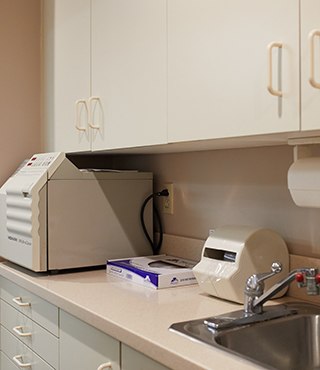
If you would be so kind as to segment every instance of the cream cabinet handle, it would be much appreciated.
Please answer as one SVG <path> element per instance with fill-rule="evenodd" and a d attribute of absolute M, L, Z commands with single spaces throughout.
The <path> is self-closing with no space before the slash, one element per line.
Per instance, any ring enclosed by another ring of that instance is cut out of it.
<path fill-rule="evenodd" d="M 81 127 L 80 120 L 81 117 L 80 110 L 81 112 L 80 107 L 83 105 L 85 108 L 87 116 L 87 120 L 88 118 L 88 108 L 86 100 L 82 99 L 75 101 L 76 118 L 75 121 L 75 126 L 77 130 L 82 131 L 86 131 L 86 127 L 82 126 Z"/>
<path fill-rule="evenodd" d="M 267 50 L 268 48 L 268 86 L 267 86 L 269 93 L 275 96 L 282 97 L 283 94 L 282 91 L 277 90 L 273 88 L 272 80 L 273 78 L 273 71 L 272 60 L 273 62 L 272 53 L 274 48 L 279 48 L 280 50 L 283 46 L 282 43 L 278 42 L 272 42 L 268 45 Z"/>
<path fill-rule="evenodd" d="M 22 302 L 22 298 L 20 297 L 16 297 L 12 298 L 12 301 L 18 305 L 18 306 L 23 307 L 31 306 L 31 303 L 27 302 Z"/>
<path fill-rule="evenodd" d="M 32 365 L 31 363 L 25 363 L 21 362 L 22 358 L 22 355 L 17 355 L 12 358 L 15 363 L 21 368 L 25 368 L 33 366 Z"/>
<path fill-rule="evenodd" d="M 102 364 L 96 369 L 99 370 L 108 369 L 112 369 L 112 366 L 111 362 L 107 362 L 107 363 Z"/>
<path fill-rule="evenodd" d="M 320 83 L 318 82 L 316 82 L 315 75 L 315 63 L 314 58 L 315 54 L 314 41 L 316 36 L 320 37 L 320 30 L 312 30 L 309 34 L 308 38 L 309 40 L 310 63 L 310 72 L 309 83 L 310 83 L 312 87 L 319 89 L 320 89 Z"/>
<path fill-rule="evenodd" d="M 32 333 L 30 332 L 23 332 L 23 326 L 17 326 L 12 329 L 18 336 L 23 337 L 32 336 Z"/>
<path fill-rule="evenodd" d="M 94 129 L 100 129 L 100 125 L 95 124 L 94 121 L 94 117 L 93 102 L 100 103 L 100 98 L 96 96 L 91 96 L 88 101 L 89 109 L 89 126 Z"/>

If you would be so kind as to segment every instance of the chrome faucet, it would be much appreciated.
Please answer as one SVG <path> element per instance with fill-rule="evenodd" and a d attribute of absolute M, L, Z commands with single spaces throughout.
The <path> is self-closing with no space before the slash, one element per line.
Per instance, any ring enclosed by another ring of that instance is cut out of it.
<path fill-rule="evenodd" d="M 251 275 L 247 280 L 244 293 L 245 294 L 244 307 L 244 312 L 248 314 L 259 314 L 263 312 L 263 304 L 282 290 L 295 280 L 297 281 L 299 287 L 306 287 L 307 293 L 309 295 L 319 295 L 320 291 L 319 287 L 320 285 L 320 275 L 317 268 L 302 268 L 291 271 L 288 276 L 272 286 L 272 287 L 264 293 L 264 280 L 269 278 L 282 271 L 282 265 L 278 262 L 273 262 L 271 268 L 271 272 Z"/>
<path fill-rule="evenodd" d="M 269 307 L 264 310 L 263 304 L 269 300 L 295 280 L 297 281 L 298 287 L 305 287 L 308 295 L 320 295 L 320 274 L 318 268 L 301 268 L 291 271 L 288 276 L 276 283 L 264 293 L 264 281 L 282 271 L 282 265 L 278 262 L 273 262 L 271 268 L 270 272 L 252 275 L 247 279 L 244 292 L 244 310 L 231 312 L 227 314 L 209 318 L 204 320 L 204 324 L 211 330 L 217 330 L 269 320 L 298 313 L 295 309 L 288 308 L 282 305 Z"/>

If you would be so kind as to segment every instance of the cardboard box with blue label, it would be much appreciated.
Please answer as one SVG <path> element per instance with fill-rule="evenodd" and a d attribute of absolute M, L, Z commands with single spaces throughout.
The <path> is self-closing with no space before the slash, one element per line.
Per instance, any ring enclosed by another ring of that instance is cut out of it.
<path fill-rule="evenodd" d="M 192 269 L 195 266 L 196 262 L 176 257 L 164 255 L 157 255 L 159 256 L 137 257 L 126 259 L 107 260 L 107 273 L 114 276 L 117 276 L 141 285 L 157 289 L 194 284 L 196 283 L 196 279 L 194 276 Z"/>

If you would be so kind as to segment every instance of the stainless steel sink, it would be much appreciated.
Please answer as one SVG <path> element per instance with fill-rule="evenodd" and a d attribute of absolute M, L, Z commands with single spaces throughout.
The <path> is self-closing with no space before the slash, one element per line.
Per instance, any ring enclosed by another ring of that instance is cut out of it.
<path fill-rule="evenodd" d="M 301 370 L 320 369 L 320 307 L 312 304 L 300 303 L 291 303 L 283 306 L 289 309 L 294 308 L 297 313 L 293 315 L 262 322 L 236 327 L 231 329 L 217 330 L 210 329 L 203 322 L 209 318 L 173 324 L 170 329 L 207 344 L 223 349 L 250 360 L 262 366 L 270 369 L 289 370 Z"/>

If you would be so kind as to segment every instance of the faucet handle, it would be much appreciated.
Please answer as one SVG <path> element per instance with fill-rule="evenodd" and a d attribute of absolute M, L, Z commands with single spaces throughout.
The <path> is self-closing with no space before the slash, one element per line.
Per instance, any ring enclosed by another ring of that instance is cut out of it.
<path fill-rule="evenodd" d="M 282 266 L 280 262 L 273 262 L 271 266 L 271 271 L 266 273 L 260 273 L 251 275 L 247 280 L 244 291 L 245 296 L 244 303 L 244 310 L 246 313 L 250 313 L 254 312 L 254 302 L 260 297 L 264 294 L 264 280 L 265 280 L 281 272 L 282 270 Z M 262 305 L 256 309 L 256 313 L 262 313 Z"/>
<path fill-rule="evenodd" d="M 247 280 L 246 284 L 245 291 L 247 295 L 253 295 L 258 297 L 263 294 L 264 288 L 264 280 L 265 280 L 281 272 L 282 270 L 282 264 L 279 262 L 273 262 L 271 266 L 271 272 L 252 274 Z"/>
<path fill-rule="evenodd" d="M 302 272 L 298 272 L 297 274 L 296 272 L 295 279 L 299 288 L 305 287 L 306 286 L 305 281 L 305 276 Z"/>
<path fill-rule="evenodd" d="M 271 271 L 266 273 L 261 273 L 256 274 L 257 280 L 259 283 L 275 275 L 276 274 L 280 273 L 282 270 L 282 264 L 279 262 L 273 262 L 271 266 Z"/>
<path fill-rule="evenodd" d="M 307 294 L 310 295 L 319 295 L 320 293 L 320 274 L 318 269 L 314 268 L 304 268 L 306 269 L 302 269 L 296 273 L 295 278 L 299 288 L 306 287 L 307 289 Z"/>

